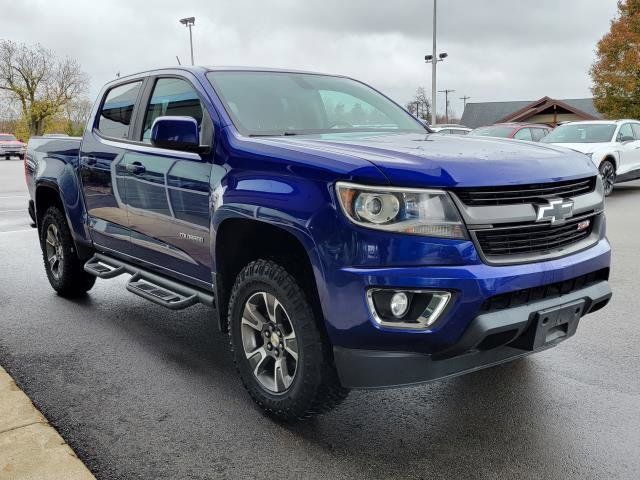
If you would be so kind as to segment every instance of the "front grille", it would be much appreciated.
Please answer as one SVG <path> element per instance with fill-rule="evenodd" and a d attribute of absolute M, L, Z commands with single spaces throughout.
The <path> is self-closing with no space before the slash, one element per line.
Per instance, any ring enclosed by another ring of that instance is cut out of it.
<path fill-rule="evenodd" d="M 542 224 L 516 224 L 511 226 L 494 228 L 486 230 L 476 230 L 474 233 L 480 248 L 485 256 L 495 257 L 534 253 L 539 254 L 560 249 L 580 241 L 590 236 L 597 216 L 591 214 L 570 219 L 563 224 L 554 226 L 548 223 Z M 584 227 L 584 221 L 589 221 L 588 226 Z M 583 228 L 579 229 L 581 223 Z"/>
<path fill-rule="evenodd" d="M 516 307 L 536 301 L 567 294 L 580 289 L 608 279 L 609 275 L 609 269 L 605 268 L 588 274 L 563 281 L 526 289 L 519 290 L 498 295 L 489 298 L 482 303 L 480 310 L 483 312 L 493 311 Z"/>
<path fill-rule="evenodd" d="M 540 200 L 552 198 L 567 198 L 586 194 L 595 191 L 596 177 L 583 179 L 551 183 L 522 185 L 518 186 L 486 187 L 455 189 L 455 193 L 462 202 L 469 206 L 495 206 L 517 204 L 535 203 Z"/>

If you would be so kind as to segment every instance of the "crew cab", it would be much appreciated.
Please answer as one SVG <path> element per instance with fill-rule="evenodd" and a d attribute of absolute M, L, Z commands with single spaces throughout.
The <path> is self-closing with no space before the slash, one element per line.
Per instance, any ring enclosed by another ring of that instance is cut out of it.
<path fill-rule="evenodd" d="M 640 122 L 636 120 L 619 120 L 615 121 L 588 121 L 567 123 L 559 126 L 541 141 L 581 152 L 590 157 L 593 162 L 598 168 L 603 179 L 605 190 L 605 196 L 611 194 L 615 184 L 640 178 Z"/>
<path fill-rule="evenodd" d="M 21 159 L 25 158 L 24 157 L 26 148 L 26 144 L 20 141 L 12 134 L 0 133 L 0 157 L 4 156 L 5 159 L 9 160 L 11 156 L 17 156 Z"/>
<path fill-rule="evenodd" d="M 378 388 L 411 385 L 478 370 L 552 347 L 574 335 L 581 318 L 604 307 L 612 296 L 609 285 L 610 247 L 605 235 L 604 186 L 593 163 L 583 154 L 556 147 L 501 139 L 437 135 L 379 91 L 348 77 L 282 70 L 239 68 L 180 67 L 143 72 L 108 83 L 100 93 L 82 138 L 36 138 L 29 142 L 25 170 L 49 283 L 61 297 L 85 295 L 98 279 L 128 276 L 127 291 L 164 307 L 180 311 L 198 303 L 212 306 L 211 318 L 229 337 L 239 376 L 256 403 L 278 419 L 298 419 L 336 407 L 353 388 Z"/>

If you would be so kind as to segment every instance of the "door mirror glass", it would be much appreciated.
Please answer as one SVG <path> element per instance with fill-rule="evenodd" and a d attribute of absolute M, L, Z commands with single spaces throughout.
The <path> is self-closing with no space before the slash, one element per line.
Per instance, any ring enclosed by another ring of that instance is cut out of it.
<path fill-rule="evenodd" d="M 170 116 L 161 116 L 154 120 L 151 130 L 151 144 L 157 147 L 176 150 L 195 151 L 199 151 L 199 134 L 197 121 L 193 117 Z"/>

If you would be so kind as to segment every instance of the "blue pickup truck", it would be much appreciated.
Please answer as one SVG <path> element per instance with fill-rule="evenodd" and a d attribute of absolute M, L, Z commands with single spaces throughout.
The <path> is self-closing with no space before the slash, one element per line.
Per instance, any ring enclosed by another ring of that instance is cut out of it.
<path fill-rule="evenodd" d="M 380 92 L 352 78 L 292 71 L 242 68 L 181 67 L 144 72 L 115 80 L 103 87 L 82 138 L 33 138 L 29 143 L 24 166 L 31 198 L 29 208 L 38 229 L 46 273 L 53 289 L 64 298 L 85 295 L 97 280 L 128 275 L 127 291 L 175 311 L 200 303 L 212 307 L 211 319 L 228 335 L 239 375 L 254 401 L 277 419 L 297 419 L 328 410 L 344 399 L 350 389 L 396 387 L 430 381 L 485 368 L 555 346 L 575 334 L 580 318 L 605 306 L 612 295 L 609 285 L 610 246 L 605 236 L 604 185 L 589 157 L 560 147 L 499 139 L 443 136 L 434 133 Z"/>

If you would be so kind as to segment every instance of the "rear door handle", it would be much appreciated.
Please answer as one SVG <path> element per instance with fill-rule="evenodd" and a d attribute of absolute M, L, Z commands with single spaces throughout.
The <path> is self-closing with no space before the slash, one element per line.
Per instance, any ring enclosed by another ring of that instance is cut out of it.
<path fill-rule="evenodd" d="M 91 166 L 91 165 L 95 165 L 97 162 L 97 158 L 91 155 L 90 155 L 88 156 L 83 156 L 82 159 L 81 159 L 84 164 Z"/>
<path fill-rule="evenodd" d="M 142 163 L 136 161 L 126 165 L 126 168 L 127 172 L 137 175 L 145 172 L 146 170 L 145 166 L 141 164 Z"/>

